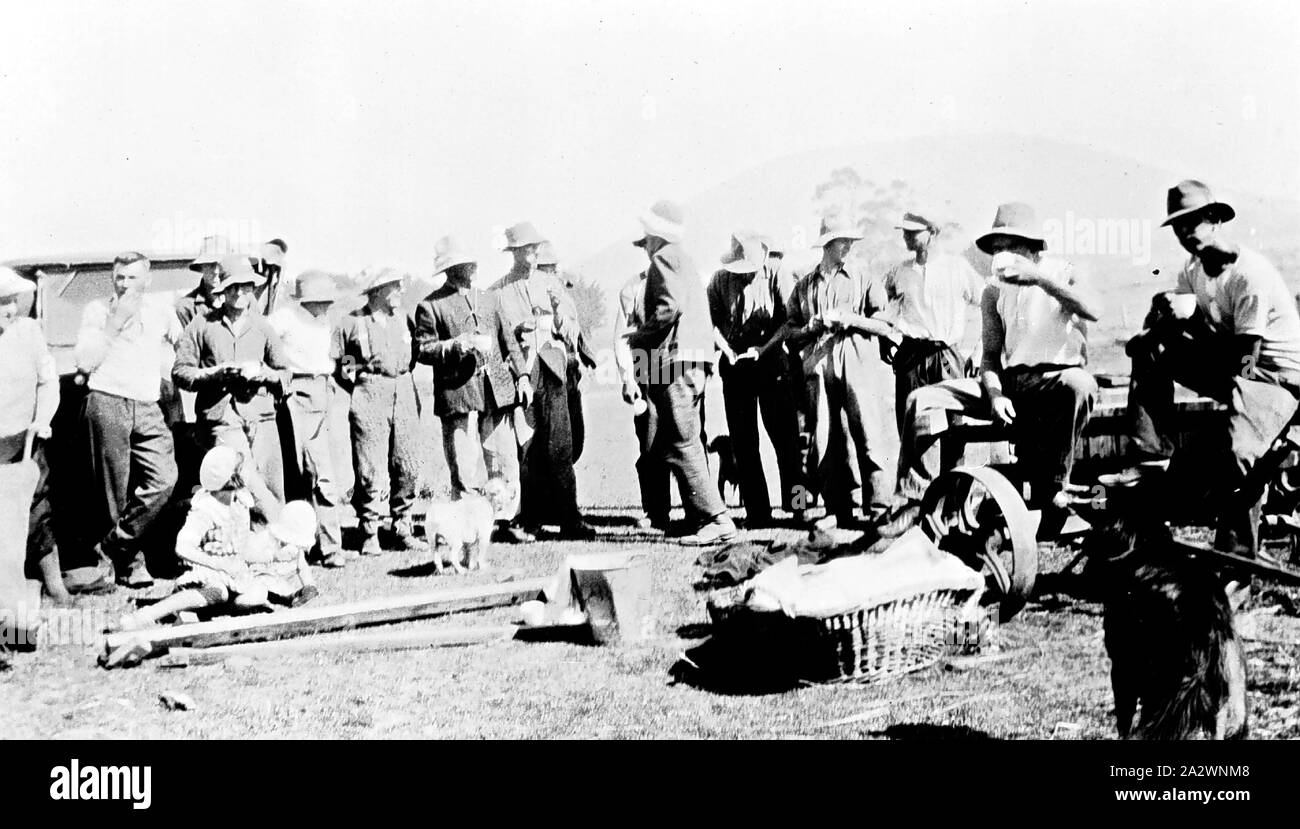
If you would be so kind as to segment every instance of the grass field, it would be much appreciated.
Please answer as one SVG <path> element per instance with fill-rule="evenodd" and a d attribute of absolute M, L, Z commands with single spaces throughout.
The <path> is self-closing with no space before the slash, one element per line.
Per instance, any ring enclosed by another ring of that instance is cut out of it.
<path fill-rule="evenodd" d="M 548 576 L 569 552 L 639 551 L 652 560 L 654 634 L 646 643 L 622 649 L 558 642 L 501 641 L 468 647 L 228 661 L 217 665 L 164 668 L 155 660 L 135 668 L 109 671 L 96 667 L 97 646 L 64 646 L 13 656 L 10 669 L 0 673 L 0 737 L 19 738 L 596 738 L 1047 738 L 1068 732 L 1084 740 L 1112 738 L 1111 695 L 1098 605 L 1074 597 L 1068 577 L 1042 579 L 1040 595 L 1014 621 L 995 632 L 995 647 L 1013 657 L 960 672 L 935 667 L 881 686 L 812 686 L 775 694 L 721 694 L 674 682 L 669 671 L 681 652 L 708 635 L 702 598 L 692 590 L 695 553 L 633 529 L 635 494 L 628 415 L 610 390 L 592 389 L 588 396 L 589 445 L 580 468 L 580 493 L 602 535 L 594 543 L 494 547 L 493 569 Z M 1256 738 L 1300 738 L 1300 640 L 1294 615 L 1297 593 L 1274 593 L 1258 601 L 1261 607 L 1283 608 L 1274 615 L 1252 614 L 1245 623 L 1247 635 L 1281 642 L 1249 642 L 1251 729 Z M 317 604 L 490 582 L 494 573 L 438 577 L 428 574 L 420 557 L 394 553 L 338 571 L 318 571 L 322 594 Z M 497 625 L 516 621 L 513 608 L 411 623 L 426 626 Z M 87 599 L 84 607 L 110 618 L 127 608 L 127 595 Z M 165 692 L 184 692 L 196 702 L 192 711 L 167 711 L 158 702 Z M 1070 556 L 1068 550 L 1048 550 L 1043 568 L 1055 574 Z M 795 538 L 795 530 L 769 530 L 766 537 Z"/>

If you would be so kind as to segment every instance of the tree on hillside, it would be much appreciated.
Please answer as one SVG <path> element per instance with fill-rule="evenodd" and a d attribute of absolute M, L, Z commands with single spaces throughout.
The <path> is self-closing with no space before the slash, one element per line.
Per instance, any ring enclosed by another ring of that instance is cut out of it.
<path fill-rule="evenodd" d="M 905 181 L 896 178 L 884 186 L 865 179 L 852 167 L 843 167 L 832 171 L 828 179 L 816 186 L 814 193 L 815 211 L 820 218 L 846 214 L 854 217 L 865 239 L 855 247 L 852 255 L 872 271 L 887 267 L 897 255 L 899 246 L 898 231 L 894 230 L 904 211 L 912 207 L 913 193 Z"/>
<path fill-rule="evenodd" d="M 606 295 L 604 289 L 596 283 L 579 274 L 565 271 L 563 277 L 567 283 L 571 284 L 569 291 L 577 308 L 578 319 L 581 329 L 589 341 L 602 328 L 606 321 Z"/>

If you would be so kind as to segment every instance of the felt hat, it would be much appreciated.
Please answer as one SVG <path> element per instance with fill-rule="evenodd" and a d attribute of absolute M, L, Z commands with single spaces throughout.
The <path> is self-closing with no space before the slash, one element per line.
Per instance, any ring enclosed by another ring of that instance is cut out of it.
<path fill-rule="evenodd" d="M 190 270 L 201 270 L 204 265 L 220 263 L 223 259 L 234 252 L 232 246 L 226 237 L 217 235 L 206 237 L 202 240 L 199 253 L 189 265 Z"/>
<path fill-rule="evenodd" d="M 993 253 L 989 246 L 993 239 L 1000 237 L 1015 237 L 1035 243 L 1041 247 L 1045 247 L 1045 240 L 1033 208 L 1023 202 L 1006 203 L 998 207 L 991 230 L 977 238 L 975 244 L 983 252 L 989 254 Z"/>
<path fill-rule="evenodd" d="M 818 240 L 814 247 L 822 248 L 832 241 L 839 239 L 861 240 L 863 237 L 857 226 L 856 222 L 844 215 L 835 215 L 823 219 Z"/>
<path fill-rule="evenodd" d="M 546 265 L 558 266 L 559 262 L 555 252 L 554 247 L 550 241 L 544 241 L 538 248 L 537 266 Z"/>
<path fill-rule="evenodd" d="M 477 263 L 476 259 L 465 251 L 455 238 L 448 236 L 444 236 L 435 243 L 435 258 L 433 275 L 437 275 L 457 265 Z"/>
<path fill-rule="evenodd" d="M 299 303 L 315 303 L 334 302 L 338 300 L 338 291 L 334 278 L 328 273 L 318 270 L 308 270 L 299 275 L 296 282 L 294 297 Z"/>
<path fill-rule="evenodd" d="M 901 222 L 894 229 L 914 232 L 929 231 L 933 232 L 937 228 L 936 224 L 920 214 L 911 212 L 905 213 Z"/>
<path fill-rule="evenodd" d="M 726 271 L 735 274 L 747 274 L 756 273 L 765 265 L 768 251 L 767 246 L 759 236 L 752 234 L 735 234 L 731 240 L 731 248 L 727 254 L 722 257 L 721 261 Z"/>
<path fill-rule="evenodd" d="M 506 229 L 506 241 L 505 250 L 511 250 L 531 245 L 539 245 L 546 241 L 530 222 L 521 222 Z"/>
<path fill-rule="evenodd" d="M 656 203 L 638 218 L 643 228 L 643 237 L 632 244 L 636 246 L 644 247 L 647 238 L 653 236 L 674 244 L 679 244 L 685 236 L 684 215 L 681 206 L 671 201 L 663 200 Z"/>
<path fill-rule="evenodd" d="M 1170 189 L 1167 194 L 1167 215 L 1161 226 L 1167 226 L 1183 217 L 1204 212 L 1207 218 L 1213 221 L 1225 222 L 1235 218 L 1235 211 L 1229 204 L 1215 200 L 1208 186 L 1196 180 L 1185 180 Z"/>
<path fill-rule="evenodd" d="M 222 274 L 220 281 L 214 290 L 219 293 L 234 285 L 242 284 L 261 285 L 266 279 L 253 270 L 252 263 L 248 256 L 240 254 L 224 257 L 220 262 Z"/>
<path fill-rule="evenodd" d="M 375 270 L 363 272 L 360 281 L 363 292 L 368 293 L 389 284 L 402 282 L 405 277 L 402 273 L 392 267 L 383 267 Z"/>

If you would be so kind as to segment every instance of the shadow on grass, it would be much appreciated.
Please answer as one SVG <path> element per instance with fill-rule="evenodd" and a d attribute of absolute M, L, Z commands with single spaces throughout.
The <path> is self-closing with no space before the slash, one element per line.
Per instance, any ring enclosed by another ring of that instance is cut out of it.
<path fill-rule="evenodd" d="M 927 724 L 929 723 L 899 723 L 878 731 L 868 732 L 868 736 L 893 740 L 906 740 L 921 741 L 938 740 L 951 741 L 956 740 L 977 741 L 995 739 L 985 732 L 965 726 Z"/>
<path fill-rule="evenodd" d="M 711 693 L 729 696 L 761 696 L 787 693 L 802 686 L 797 673 L 789 664 L 765 657 L 770 655 L 732 640 L 715 636 L 683 653 L 669 671 L 673 685 L 680 684 Z"/>
<path fill-rule="evenodd" d="M 693 640 L 699 640 L 707 638 L 713 632 L 713 625 L 708 623 L 690 623 L 678 627 L 676 631 L 677 636 L 682 639 Z"/>

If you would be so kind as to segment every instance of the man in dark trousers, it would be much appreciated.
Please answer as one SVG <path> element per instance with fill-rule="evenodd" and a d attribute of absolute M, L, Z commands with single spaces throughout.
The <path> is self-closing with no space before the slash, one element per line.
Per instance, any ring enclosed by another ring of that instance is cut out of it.
<path fill-rule="evenodd" d="M 696 532 L 680 540 L 684 544 L 698 547 L 732 540 L 738 532 L 709 476 L 705 451 L 700 435 L 699 407 L 714 360 L 714 341 L 706 293 L 694 265 L 680 245 L 685 232 L 682 209 L 675 203 L 660 200 L 639 218 L 645 233 L 634 244 L 644 249 L 649 259 L 645 292 L 645 318 L 641 326 L 627 334 L 638 378 L 648 389 L 649 405 L 656 409 L 655 433 L 651 438 L 652 451 L 660 455 L 676 476 L 688 523 Z"/>
<path fill-rule="evenodd" d="M 782 507 L 802 517 L 802 506 L 792 504 L 801 480 L 796 411 L 789 383 L 787 361 L 781 335 L 792 285 L 788 275 L 771 265 L 766 244 L 754 234 L 733 235 L 731 251 L 723 258 L 723 268 L 715 273 L 708 287 L 709 308 L 721 357 L 719 368 L 727 421 L 740 480 L 739 486 L 747 517 L 746 528 L 764 527 L 771 523 L 771 504 L 759 450 L 758 420 L 760 408 L 765 428 L 776 454 L 780 478 Z"/>
<path fill-rule="evenodd" d="M 545 241 L 530 223 L 522 222 L 506 230 L 507 249 L 515 259 L 511 271 L 491 287 L 508 330 L 518 338 L 536 396 L 524 412 L 532 436 L 520 435 L 522 498 L 520 522 L 526 527 L 535 529 L 551 524 L 560 526 L 561 537 L 576 540 L 594 540 L 596 531 L 584 521 L 577 504 L 576 477 L 573 468 L 573 437 L 569 406 L 570 356 L 576 353 L 579 333 L 576 310 L 564 286 L 555 275 L 537 271 L 537 249 Z"/>
<path fill-rule="evenodd" d="M 351 395 L 350 423 L 356 470 L 360 525 L 365 537 L 361 555 L 382 555 L 380 532 L 386 523 L 391 523 L 391 539 L 397 549 L 420 550 L 426 546 L 414 536 L 411 514 L 415 499 L 418 470 L 419 410 L 412 370 L 415 366 L 414 321 L 400 311 L 405 277 L 392 268 L 383 268 L 361 276 L 367 304 L 345 317 L 334 330 L 331 356 L 337 367 L 336 378 Z"/>
<path fill-rule="evenodd" d="M 153 583 L 144 560 L 142 537 L 162 511 L 178 479 L 173 439 L 160 404 L 163 362 L 182 335 L 182 326 L 166 299 L 148 292 L 151 264 L 145 256 L 133 252 L 117 256 L 113 265 L 113 297 L 91 301 L 84 309 L 75 350 L 77 370 L 87 375 L 87 393 L 82 411 L 85 447 L 93 478 L 99 485 L 99 500 L 92 512 L 98 559 L 112 562 L 122 585 L 141 588 Z"/>
<path fill-rule="evenodd" d="M 498 516 L 497 539 L 519 544 L 533 540 L 532 536 L 512 524 L 519 510 L 520 483 L 518 451 L 511 413 L 521 404 L 527 407 L 532 401 L 533 390 L 516 337 L 506 329 L 498 310 L 496 295 L 471 287 L 478 263 L 447 236 L 437 242 L 434 276 L 445 272 L 447 281 L 416 307 L 415 330 L 419 361 L 432 366 L 434 377 L 434 413 L 441 419 L 444 450 L 452 485 L 459 494 L 481 490 L 485 483 L 480 468 L 490 477 L 502 478 L 510 499 Z"/>

